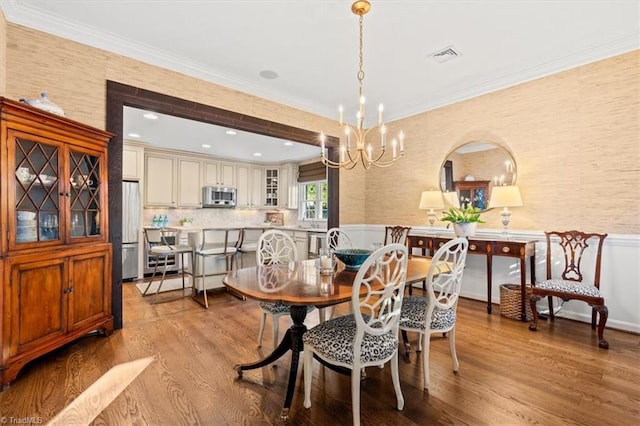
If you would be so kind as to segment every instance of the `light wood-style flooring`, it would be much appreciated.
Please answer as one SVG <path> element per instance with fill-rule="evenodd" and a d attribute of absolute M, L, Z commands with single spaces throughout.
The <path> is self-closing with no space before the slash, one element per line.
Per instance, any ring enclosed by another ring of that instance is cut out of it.
<path fill-rule="evenodd" d="M 237 363 L 254 361 L 271 349 L 270 321 L 267 325 L 263 350 L 258 350 L 256 343 L 260 314 L 257 301 L 242 301 L 225 292 L 210 294 L 210 307 L 207 311 L 189 298 L 153 305 L 141 297 L 134 284 L 124 283 L 124 327 L 109 337 L 87 336 L 28 364 L 10 387 L 0 394 L 0 414 L 7 422 L 29 418 L 47 422 L 114 365 L 150 356 L 155 360 L 93 422 L 99 425 L 260 425 L 284 424 L 279 416 L 286 387 L 289 357 L 284 357 L 271 367 L 247 371 L 241 380 L 231 366 Z M 434 335 L 431 342 L 431 388 L 428 393 L 422 389 L 422 365 L 415 352 L 400 361 L 401 384 L 406 403 L 403 411 L 396 411 L 389 367 L 367 369 L 367 379 L 361 383 L 361 411 L 363 425 L 415 425 L 438 424 L 475 425 L 640 425 L 640 336 L 608 329 L 605 334 L 610 344 L 609 351 L 597 348 L 596 333 L 586 324 L 557 318 L 554 324 L 541 322 L 538 333 L 528 331 L 527 324 L 500 317 L 498 307 L 488 316 L 483 302 L 462 299 L 458 309 L 457 347 L 460 364 L 459 373 L 453 374 L 447 339 Z M 311 409 L 303 408 L 302 374 L 300 370 L 288 425 L 345 425 L 351 423 L 350 379 L 326 369 L 315 363 Z M 314 325 L 318 319 L 317 311 L 308 315 L 307 324 Z M 282 334 L 287 326 L 288 318 L 281 323 Z"/>

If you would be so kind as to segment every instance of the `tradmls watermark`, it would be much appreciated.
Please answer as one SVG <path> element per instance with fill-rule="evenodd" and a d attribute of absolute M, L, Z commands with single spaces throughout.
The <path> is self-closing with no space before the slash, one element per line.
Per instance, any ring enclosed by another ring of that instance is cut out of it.
<path fill-rule="evenodd" d="M 43 424 L 44 422 L 43 418 L 36 416 L 20 417 L 6 416 L 2 416 L 0 419 L 0 424 L 4 425 L 6 424 L 10 425 L 17 424 Z"/>

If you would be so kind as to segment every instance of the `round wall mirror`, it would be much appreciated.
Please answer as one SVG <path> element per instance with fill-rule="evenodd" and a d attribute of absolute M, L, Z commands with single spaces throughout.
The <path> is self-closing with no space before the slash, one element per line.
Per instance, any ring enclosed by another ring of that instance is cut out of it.
<path fill-rule="evenodd" d="M 486 141 L 472 141 L 459 146 L 449 153 L 442 165 L 440 178 L 442 191 L 449 193 L 457 192 L 456 199 L 461 207 L 472 206 L 483 210 L 487 209 L 489 200 L 490 190 L 494 185 L 514 185 L 516 180 L 517 172 L 515 160 L 509 151 L 501 145 Z"/>

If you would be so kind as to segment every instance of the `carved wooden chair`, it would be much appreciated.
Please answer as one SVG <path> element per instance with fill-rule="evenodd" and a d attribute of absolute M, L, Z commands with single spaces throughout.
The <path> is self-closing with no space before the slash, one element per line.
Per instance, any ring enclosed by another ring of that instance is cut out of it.
<path fill-rule="evenodd" d="M 547 296 L 549 303 L 549 319 L 554 321 L 554 314 L 552 296 L 558 297 L 564 301 L 573 300 L 580 300 L 589 304 L 592 308 L 592 318 L 591 323 L 592 329 L 596 329 L 596 318 L 599 313 L 598 330 L 598 343 L 601 348 L 608 349 L 609 343 L 602 337 L 608 316 L 608 310 L 599 289 L 600 285 L 601 259 L 603 244 L 607 234 L 587 233 L 574 230 L 565 232 L 553 231 L 545 232 L 547 249 L 546 265 L 547 279 L 532 286 L 530 301 L 533 317 L 529 330 L 537 331 L 538 319 L 537 302 L 543 297 Z M 593 275 L 585 277 L 582 261 L 586 259 L 595 266 Z M 555 257 L 552 244 L 557 238 L 561 251 Z M 558 270 L 558 265 L 562 269 Z"/>
<path fill-rule="evenodd" d="M 303 336 L 304 348 L 303 366 L 304 382 L 304 408 L 311 408 L 311 386 L 314 357 L 330 369 L 351 375 L 352 412 L 354 425 L 360 425 L 360 394 L 361 370 L 368 366 L 380 366 L 389 361 L 391 365 L 391 375 L 396 397 L 397 410 L 403 410 L 404 400 L 400 386 L 398 364 L 398 327 L 406 277 L 408 253 L 406 246 L 398 244 L 391 244 L 378 250 L 368 257 L 358 271 L 353 282 L 351 303 L 353 314 L 337 317 L 322 323 L 305 332 Z M 361 290 L 366 289 L 366 294 Z"/>
<path fill-rule="evenodd" d="M 267 230 L 261 234 L 257 242 L 256 255 L 256 262 L 257 266 L 293 262 L 298 261 L 298 253 L 296 244 L 290 236 L 279 230 Z M 273 331 L 273 346 L 274 350 L 278 346 L 279 320 L 281 316 L 290 314 L 290 305 L 285 303 L 264 301 L 259 303 L 262 313 L 260 327 L 258 337 L 258 347 L 262 346 L 263 333 L 265 328 L 267 315 L 272 315 Z M 308 306 L 307 313 L 316 308 L 313 306 Z"/>
<path fill-rule="evenodd" d="M 394 244 L 400 244 L 407 245 L 407 237 L 412 227 L 398 226 L 385 226 L 385 236 L 383 245 Z"/>
<path fill-rule="evenodd" d="M 427 278 L 427 288 L 426 297 L 418 296 L 407 297 L 403 302 L 400 320 L 400 328 L 405 346 L 406 354 L 410 352 L 407 336 L 407 331 L 418 332 L 418 348 L 422 350 L 424 381 L 424 389 L 429 389 L 429 363 L 430 335 L 436 333 L 445 333 L 450 332 L 449 343 L 454 372 L 458 371 L 459 365 L 455 345 L 455 335 L 456 313 L 469 244 L 467 238 L 457 238 L 449 241 L 437 250 L 433 257 Z M 421 349 L 420 342 L 423 337 L 425 342 Z"/>

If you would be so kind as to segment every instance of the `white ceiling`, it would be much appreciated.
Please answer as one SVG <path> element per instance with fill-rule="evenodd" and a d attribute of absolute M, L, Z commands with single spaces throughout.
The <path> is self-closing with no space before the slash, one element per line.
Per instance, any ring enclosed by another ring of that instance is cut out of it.
<path fill-rule="evenodd" d="M 152 113 L 159 118 L 151 120 L 144 117 L 146 111 L 124 106 L 124 137 L 129 140 L 145 143 L 159 148 L 176 149 L 210 155 L 233 160 L 241 160 L 262 163 L 299 162 L 320 157 L 320 149 L 314 146 L 227 128 L 200 122 L 157 113 Z M 138 134 L 141 138 L 131 137 L 132 133 Z M 226 134 L 231 130 L 235 131 L 234 135 Z M 261 156 L 254 156 L 258 152 Z"/>
<path fill-rule="evenodd" d="M 346 120 L 354 122 L 357 100 L 358 32 L 357 17 L 350 12 L 351 0 L 253 0 L 167 1 L 149 0 L 127 1 L 105 0 L 3 0 L 0 5 L 9 21 L 131 57 L 331 118 L 337 119 L 337 105 L 344 104 Z M 375 111 L 374 105 L 385 103 L 385 120 L 390 121 L 629 51 L 640 48 L 640 1 L 515 0 L 507 1 L 467 1 L 372 0 L 372 11 L 364 17 L 364 91 L 370 111 Z M 462 55 L 443 63 L 436 62 L 429 55 L 451 45 Z M 276 71 L 278 79 L 261 78 L 260 71 Z"/>

